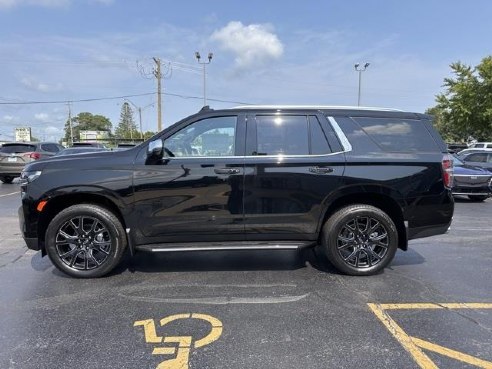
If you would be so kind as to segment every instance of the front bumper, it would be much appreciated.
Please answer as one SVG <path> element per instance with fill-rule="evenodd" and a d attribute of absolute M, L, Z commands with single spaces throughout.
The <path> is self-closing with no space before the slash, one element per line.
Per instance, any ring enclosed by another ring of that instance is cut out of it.
<path fill-rule="evenodd" d="M 33 235 L 29 234 L 27 231 L 26 223 L 23 209 L 22 205 L 18 210 L 18 214 L 20 230 L 23 238 L 28 248 L 36 251 L 41 249 L 41 248 L 38 237 L 33 237 Z"/>

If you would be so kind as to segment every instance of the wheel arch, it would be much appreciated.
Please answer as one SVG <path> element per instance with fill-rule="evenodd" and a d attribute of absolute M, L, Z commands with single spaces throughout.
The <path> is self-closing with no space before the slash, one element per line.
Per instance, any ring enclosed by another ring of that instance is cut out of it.
<path fill-rule="evenodd" d="M 79 204 L 88 204 L 100 206 L 112 212 L 120 221 L 124 229 L 126 228 L 126 223 L 122 213 L 119 207 L 114 200 L 100 193 L 74 192 L 76 193 L 66 193 L 50 198 L 40 214 L 37 232 L 43 254 L 45 253 L 45 237 L 48 226 L 52 219 L 61 211 L 71 206 Z"/>
<path fill-rule="evenodd" d="M 318 226 L 318 243 L 321 243 L 321 229 L 328 219 L 338 210 L 349 205 L 361 204 L 370 205 L 380 209 L 386 213 L 394 221 L 398 234 L 398 249 L 407 250 L 408 246 L 408 240 L 403 215 L 402 207 L 390 194 L 379 191 L 377 192 L 368 192 L 366 187 L 363 191 L 352 191 L 339 196 L 335 199 L 330 201 L 329 205 L 325 207 L 324 213 Z"/>

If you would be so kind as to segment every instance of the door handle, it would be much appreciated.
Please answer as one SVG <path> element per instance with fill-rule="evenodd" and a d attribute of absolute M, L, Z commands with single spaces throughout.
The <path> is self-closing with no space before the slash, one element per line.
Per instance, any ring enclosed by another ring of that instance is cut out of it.
<path fill-rule="evenodd" d="M 307 170 L 309 170 L 309 172 L 316 174 L 326 174 L 331 173 L 333 172 L 333 168 L 327 167 L 311 167 Z"/>
<path fill-rule="evenodd" d="M 240 173 L 240 169 L 236 168 L 217 168 L 213 171 L 217 174 L 238 174 Z"/>

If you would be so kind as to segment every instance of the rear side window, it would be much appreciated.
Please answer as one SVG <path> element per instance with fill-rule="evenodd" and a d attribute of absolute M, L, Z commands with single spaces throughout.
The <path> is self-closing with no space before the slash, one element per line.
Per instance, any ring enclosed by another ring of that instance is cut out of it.
<path fill-rule="evenodd" d="M 465 159 L 465 161 L 472 162 L 480 162 L 484 163 L 487 162 L 488 155 L 486 154 L 488 153 L 476 153 L 468 155 Z"/>
<path fill-rule="evenodd" d="M 327 154 L 333 152 L 329 145 L 327 136 L 321 126 L 316 116 L 309 116 L 310 135 L 311 149 L 311 154 L 316 155 L 320 155 Z"/>
<path fill-rule="evenodd" d="M 385 151 L 396 152 L 433 152 L 440 151 L 439 147 L 421 120 L 389 118 L 353 117 L 353 119 L 362 129 L 379 147 Z"/>
<path fill-rule="evenodd" d="M 35 151 L 35 145 L 21 144 L 5 144 L 0 148 L 0 152 L 8 154 L 15 153 L 20 153 L 31 152 Z"/>
<path fill-rule="evenodd" d="M 61 150 L 59 148 L 56 144 L 42 144 L 41 147 L 42 150 L 45 151 L 55 153 Z"/>
<path fill-rule="evenodd" d="M 261 115 L 256 117 L 257 125 L 257 155 L 309 155 L 309 140 L 308 121 L 306 116 L 279 116 L 275 115 L 269 116 L 263 116 Z"/>

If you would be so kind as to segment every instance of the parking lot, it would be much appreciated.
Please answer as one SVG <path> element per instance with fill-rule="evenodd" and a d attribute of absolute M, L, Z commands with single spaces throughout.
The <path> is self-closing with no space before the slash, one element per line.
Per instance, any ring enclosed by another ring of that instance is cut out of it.
<path fill-rule="evenodd" d="M 329 264 L 316 258 L 314 250 L 265 252 L 251 251 L 156 255 L 141 254 L 127 261 L 107 278 L 88 280 L 68 278 L 54 268 L 49 260 L 26 248 L 18 230 L 17 211 L 20 201 L 17 184 L 1 184 L 0 191 L 0 278 L 3 287 L 0 296 L 0 368 L 7 368 L 380 368 L 492 368 L 492 199 L 477 204 L 464 199 L 457 199 L 452 229 L 445 235 L 412 241 L 408 252 L 398 252 L 392 264 L 380 275 L 369 277 L 350 277 L 338 274 Z"/>

